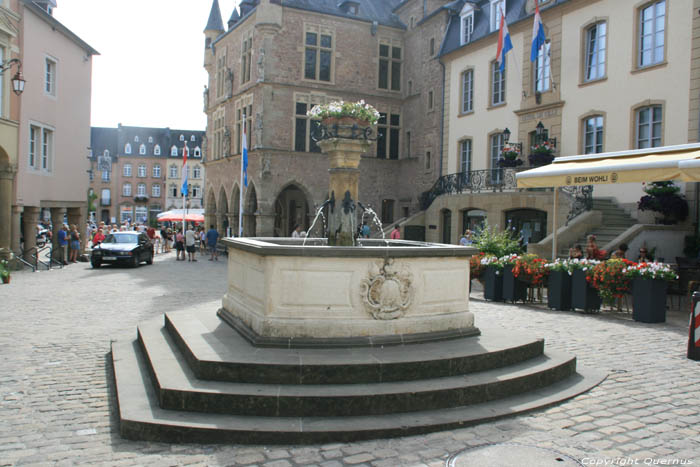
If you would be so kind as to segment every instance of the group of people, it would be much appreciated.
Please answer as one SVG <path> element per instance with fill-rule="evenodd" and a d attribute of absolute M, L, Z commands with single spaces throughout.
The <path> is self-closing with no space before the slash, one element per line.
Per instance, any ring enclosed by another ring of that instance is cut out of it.
<path fill-rule="evenodd" d="M 182 228 L 175 229 L 164 226 L 159 230 L 149 226 L 136 224 L 131 225 L 127 223 L 121 226 L 113 225 L 107 225 L 102 221 L 91 231 L 91 239 L 93 247 L 104 241 L 106 235 L 123 231 L 131 231 L 144 232 L 154 244 L 154 254 L 170 252 L 174 246 L 177 254 L 176 261 L 197 261 L 196 257 L 197 243 L 202 254 L 209 250 L 211 261 L 218 261 L 218 253 L 216 247 L 219 237 L 218 232 L 212 224 L 207 232 L 202 226 L 195 227 L 189 223 L 183 234 Z M 59 231 L 59 244 L 61 244 L 61 236 Z"/>
<path fill-rule="evenodd" d="M 599 248 L 596 241 L 596 236 L 591 234 L 587 238 L 587 242 L 585 252 L 580 245 L 576 245 L 569 250 L 569 259 L 592 259 L 601 260 L 606 259 L 607 255 L 606 251 Z M 609 258 L 629 259 L 628 254 L 629 246 L 625 243 L 621 243 L 616 251 L 611 254 Z M 650 262 L 654 260 L 653 256 L 651 255 L 646 247 L 642 246 L 636 259 L 637 262 Z"/>
<path fill-rule="evenodd" d="M 61 228 L 58 230 L 57 237 L 58 247 L 59 245 L 60 256 L 59 260 L 65 265 L 77 262 L 80 251 L 80 232 L 75 224 L 70 225 L 70 228 L 67 224 L 63 224 Z"/>

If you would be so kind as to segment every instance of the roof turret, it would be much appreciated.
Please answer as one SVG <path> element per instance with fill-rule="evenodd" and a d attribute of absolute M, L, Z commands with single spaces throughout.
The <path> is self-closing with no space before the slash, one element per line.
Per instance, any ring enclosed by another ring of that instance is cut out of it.
<path fill-rule="evenodd" d="M 223 24 L 221 13 L 218 0 L 213 0 L 213 2 L 208 21 L 204 31 L 219 31 L 224 32 L 225 30 Z"/>

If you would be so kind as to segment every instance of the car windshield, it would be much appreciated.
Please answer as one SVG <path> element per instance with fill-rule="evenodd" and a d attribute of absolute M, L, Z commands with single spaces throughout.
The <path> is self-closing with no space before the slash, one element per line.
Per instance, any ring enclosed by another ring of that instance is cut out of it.
<path fill-rule="evenodd" d="M 104 243 L 119 243 L 123 244 L 130 243 L 137 243 L 137 235 L 133 234 L 125 233 L 116 233 L 107 235 L 103 242 Z"/>

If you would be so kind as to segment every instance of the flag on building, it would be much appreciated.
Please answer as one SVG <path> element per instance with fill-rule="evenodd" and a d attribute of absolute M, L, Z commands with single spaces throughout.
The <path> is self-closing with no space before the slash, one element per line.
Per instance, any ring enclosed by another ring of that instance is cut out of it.
<path fill-rule="evenodd" d="M 188 151 L 187 144 L 186 141 L 183 150 L 183 157 L 182 174 L 182 178 L 181 176 L 182 182 L 181 191 L 182 195 L 186 197 L 188 194 L 188 166 L 187 168 Z"/>
<path fill-rule="evenodd" d="M 243 182 L 243 186 L 247 187 L 248 183 L 247 178 L 248 154 L 247 146 L 246 131 L 246 125 L 244 122 L 243 126 L 242 143 L 242 163 L 241 170 Z"/>
<path fill-rule="evenodd" d="M 497 62 L 499 66 L 500 73 L 503 73 L 505 69 L 506 55 L 513 47 L 511 39 L 505 19 L 505 14 L 502 9 L 501 11 L 500 28 L 499 33 L 497 53 Z"/>
<path fill-rule="evenodd" d="M 534 18 L 532 38 L 531 55 L 530 59 L 532 63 L 537 60 L 538 54 L 541 47 L 545 44 L 546 40 L 545 32 L 541 18 L 538 4 L 538 0 L 535 0 L 535 14 Z"/>

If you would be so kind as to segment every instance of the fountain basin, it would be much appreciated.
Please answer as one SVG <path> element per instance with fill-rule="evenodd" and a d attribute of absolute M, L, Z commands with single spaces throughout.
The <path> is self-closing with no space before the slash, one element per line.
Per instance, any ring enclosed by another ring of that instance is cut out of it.
<path fill-rule="evenodd" d="M 282 238 L 224 238 L 223 243 L 228 247 L 228 289 L 223 298 L 219 315 L 257 345 L 382 345 L 476 335 L 480 332 L 474 325 L 474 316 L 469 310 L 469 257 L 477 252 L 474 248 L 412 241 L 364 239 L 358 247 L 328 247 L 325 239 L 304 239 Z"/>

